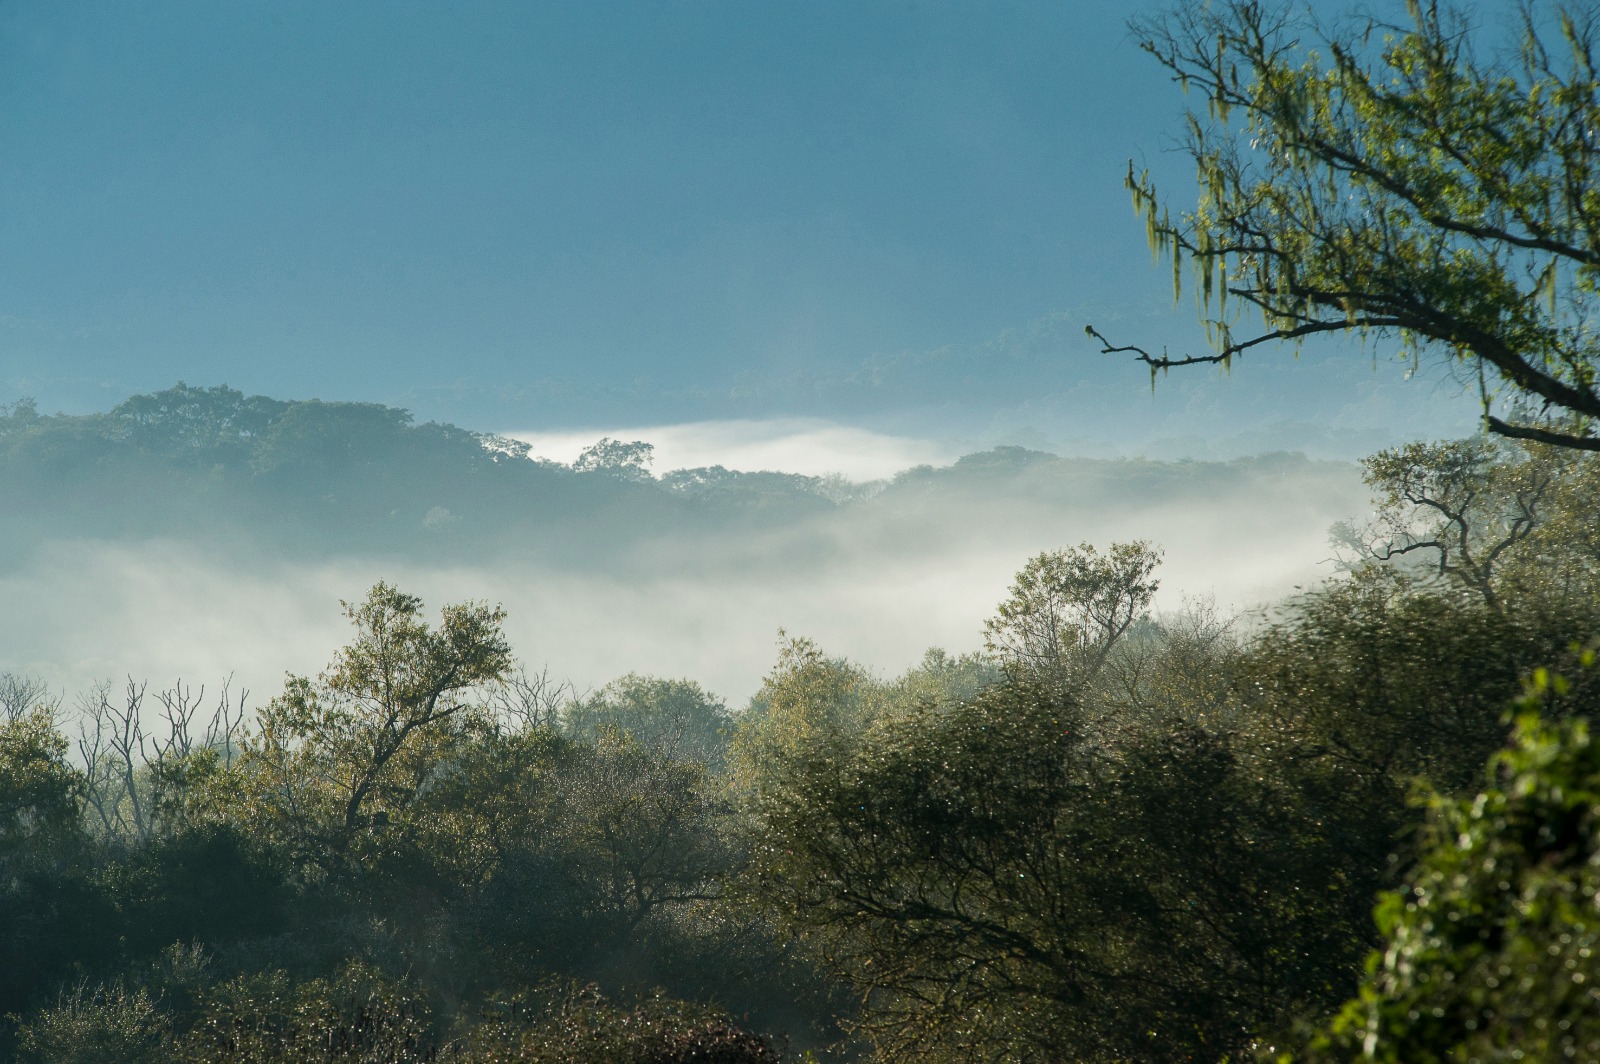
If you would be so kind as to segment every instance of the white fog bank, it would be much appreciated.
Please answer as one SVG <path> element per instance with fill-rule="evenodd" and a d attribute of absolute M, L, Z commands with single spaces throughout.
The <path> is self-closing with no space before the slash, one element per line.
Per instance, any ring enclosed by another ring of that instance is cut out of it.
<path fill-rule="evenodd" d="M 532 455 L 570 464 L 587 447 L 603 437 L 626 441 L 640 440 L 654 445 L 653 471 L 658 474 L 677 469 L 719 466 L 738 471 L 772 471 L 817 476 L 838 473 L 856 482 L 882 479 L 919 464 L 946 465 L 967 451 L 954 441 L 940 441 L 888 434 L 813 418 L 781 418 L 764 420 L 724 420 L 636 427 L 604 427 L 580 431 L 503 433 L 532 446 Z"/>
<path fill-rule="evenodd" d="M 1225 613 L 1254 609 L 1332 574 L 1327 527 L 1364 510 L 1367 496 L 1354 466 L 1325 463 L 1224 475 L 1184 488 L 1184 465 L 1158 467 L 1183 490 L 1122 481 L 1113 469 L 1085 477 L 1081 485 L 1049 498 L 1024 492 L 954 506 L 942 493 L 904 490 L 760 530 L 732 528 L 655 536 L 643 530 L 624 560 L 575 555 L 551 564 L 529 555 L 432 565 L 420 558 L 347 557 L 313 563 L 168 539 L 116 543 L 90 537 L 39 544 L 0 570 L 0 666 L 35 674 L 69 695 L 102 679 L 147 678 L 155 689 L 177 680 L 212 683 L 231 673 L 261 701 L 281 691 L 284 672 L 316 674 L 349 635 L 338 601 L 357 600 L 380 578 L 425 598 L 430 615 L 445 603 L 477 599 L 505 605 L 514 652 L 587 689 L 630 671 L 694 679 L 741 705 L 773 665 L 779 628 L 889 675 L 903 671 L 933 644 L 957 653 L 980 649 L 982 626 L 1027 558 L 1045 549 L 1144 537 L 1165 549 L 1158 607 L 1176 610 L 1187 596 L 1212 597 Z"/>

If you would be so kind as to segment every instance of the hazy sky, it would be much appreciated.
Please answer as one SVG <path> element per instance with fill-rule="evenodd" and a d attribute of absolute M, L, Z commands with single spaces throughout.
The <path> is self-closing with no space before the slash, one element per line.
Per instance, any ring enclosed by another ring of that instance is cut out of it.
<path fill-rule="evenodd" d="M 539 433 L 736 419 L 813 418 L 921 438 L 1028 440 L 1086 449 L 1241 451 L 1304 444 L 1313 453 L 1360 454 L 1397 436 L 1470 431 L 1471 405 L 1371 354 L 1252 355 L 1229 380 L 1203 370 L 1151 391 L 1139 367 L 1095 354 L 1081 332 L 1088 321 L 1129 340 L 1180 347 L 1200 340 L 1192 301 L 1172 308 L 1169 270 L 1153 265 L 1121 180 L 1131 156 L 1187 196 L 1191 170 L 1172 151 L 1185 99 L 1128 35 L 1128 2 L 830 3 L 240 2 L 0 3 L 0 402 L 31 395 L 47 410 L 88 411 L 182 380 L 280 396 L 379 400 L 473 428 Z"/>

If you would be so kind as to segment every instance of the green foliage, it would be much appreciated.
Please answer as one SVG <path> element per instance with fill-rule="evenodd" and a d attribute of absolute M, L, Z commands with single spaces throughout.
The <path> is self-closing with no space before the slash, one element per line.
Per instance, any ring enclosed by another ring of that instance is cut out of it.
<path fill-rule="evenodd" d="M 830 658 L 809 638 L 791 638 L 781 632 L 779 658 L 739 722 L 732 745 L 732 773 L 739 786 L 749 788 L 782 763 L 782 759 L 813 749 L 842 750 L 848 748 L 883 707 L 881 685 L 865 670 L 841 658 Z"/>
<path fill-rule="evenodd" d="M 620 1064 L 780 1064 L 781 1056 L 769 1039 L 744 1029 L 719 1010 L 659 996 L 648 997 L 629 1009 L 607 1000 L 595 987 L 550 985 L 532 994 L 494 1004 L 471 1038 L 462 1058 L 472 1064 L 583 1064 L 604 1061 Z"/>
<path fill-rule="evenodd" d="M 1146 541 L 1113 544 L 1103 557 L 1090 543 L 1064 550 L 1045 552 L 1029 560 L 1017 576 L 1007 599 L 999 605 L 996 616 L 985 622 L 985 646 L 1003 665 L 1021 675 L 1043 682 L 1084 683 L 1094 678 L 1123 634 L 1145 614 L 1160 583 L 1152 578 L 1162 554 Z"/>
<path fill-rule="evenodd" d="M 81 833 L 79 802 L 83 786 L 82 775 L 66 763 L 67 740 L 57 732 L 49 708 L 34 708 L 10 720 L 0 720 L 0 886 L 14 871 L 37 862 L 58 860 L 70 854 Z"/>
<path fill-rule="evenodd" d="M 1541 670 L 1519 714 L 1511 747 L 1490 759 L 1488 786 L 1473 798 L 1433 798 L 1420 861 L 1401 890 L 1384 895 L 1376 913 L 1385 948 L 1374 955 L 1359 993 L 1313 1046 L 1306 1059 L 1359 1059 L 1410 1064 L 1457 1061 L 1597 1059 L 1600 1055 L 1600 931 L 1594 900 L 1600 893 L 1600 749 L 1585 718 L 1547 724 L 1536 711 L 1545 703 L 1559 704 L 1570 684 Z M 1583 655 L 1583 666 L 1594 667 L 1593 651 Z"/>
<path fill-rule="evenodd" d="M 653 445 L 643 441 L 624 442 L 607 438 L 603 438 L 584 450 L 572 466 L 576 472 L 597 472 L 627 480 L 642 481 L 650 479 L 649 466 L 653 458 Z"/>
<path fill-rule="evenodd" d="M 1442 500 L 1467 533 L 1448 564 L 1471 567 L 1514 526 L 1524 485 L 1534 485 L 1536 519 L 1482 571 L 1496 602 L 1455 576 L 1436 582 L 1378 564 L 1303 596 L 1248 634 L 1204 606 L 1151 618 L 1156 552 L 1143 542 L 1056 552 L 1032 560 L 989 632 L 992 651 L 1017 640 L 1012 658 L 935 651 L 891 681 L 801 639 L 784 639 L 775 666 L 742 716 L 692 682 L 628 675 L 571 704 L 545 677 L 510 677 L 500 610 L 454 605 L 430 628 L 416 599 L 382 583 L 346 611 L 357 631 L 319 678 L 292 677 L 235 759 L 228 742 L 160 740 L 130 729 L 121 800 L 143 802 L 138 830 L 85 831 L 108 761 L 85 751 L 91 774 L 71 768 L 44 689 L 0 676 L 0 1005 L 37 1059 L 307 1060 L 778 1060 L 776 1048 L 752 1030 L 787 1030 L 814 1047 L 857 1033 L 886 1059 L 1235 1060 L 1344 1000 L 1372 943 L 1370 899 L 1400 881 L 1417 815 L 1406 801 L 1420 779 L 1459 794 L 1505 735 L 1502 709 L 1530 660 L 1559 662 L 1574 633 L 1595 627 L 1593 465 L 1567 455 L 1466 444 L 1400 450 L 1368 464 L 1400 522 Z M 1536 795 L 1541 810 L 1571 798 L 1568 820 L 1526 818 L 1522 783 L 1499 782 L 1506 803 L 1475 805 L 1494 864 L 1442 864 L 1425 897 L 1480 892 L 1439 917 L 1413 889 L 1387 908 L 1383 932 L 1415 944 L 1406 972 L 1444 971 L 1486 942 L 1549 982 L 1572 959 L 1539 937 L 1564 926 L 1585 949 L 1576 893 L 1559 894 L 1550 847 L 1589 832 L 1587 760 Z M 227 392 L 179 389 L 115 415 L 127 447 L 166 449 L 194 483 L 241 475 L 239 464 L 289 417 Z M 1064 490 L 1069 466 L 1036 453 L 1006 453 L 904 478 L 880 497 L 908 521 L 929 484 L 1027 475 L 1015 490 Z M 1347 1050 L 1371 1030 L 1399 1039 L 1427 988 L 1398 982 L 1381 961 L 1357 1017 L 1330 1033 L 1327 1052 Z M 30 410 L 0 415 L 0 459 L 62 427 Z M 367 429 L 451 448 L 482 443 L 384 414 Z M 1209 490 L 1167 467 L 1133 462 L 1119 468 L 1151 490 Z M 1533 946 L 1465 935 L 1476 913 L 1516 924 Z M 1589 713 L 1597 691 L 1587 673 L 1550 710 Z M 1507 915 L 1487 886 L 1494 871 L 1535 901 Z M 1423 837 L 1436 849 L 1477 829 L 1454 813 Z M 581 490 L 648 496 L 655 488 L 566 475 Z M 1505 1001 L 1536 1024 L 1538 984 L 1522 981 Z M 351 412 L 320 409 L 287 420 L 314 435 Z M 1035 621 L 1054 666 L 1023 667 Z M 555 977 L 575 980 L 518 1000 L 504 992 Z M 1469 1006 L 1501 1008 L 1485 975 Z M 1582 746 L 1563 729 L 1537 756 Z M 1260 468 L 1287 477 L 1304 463 L 1275 458 Z M 1439 530 L 1416 522 L 1393 527 L 1418 541 Z M 659 493 L 687 511 L 693 493 L 665 487 Z M 1392 1059 L 1426 1059 L 1412 1042 Z"/>
<path fill-rule="evenodd" d="M 222 387 L 202 389 L 181 385 L 163 392 L 132 397 L 107 414 L 43 417 L 30 405 L 0 412 L 0 488 L 14 503 L 0 529 L 26 545 L 92 528 L 101 536 L 179 535 L 234 550 L 268 539 L 292 545 L 298 557 L 321 550 L 428 548 L 432 554 L 465 539 L 477 545 L 527 543 L 525 523 L 555 524 L 539 517 L 552 501 L 570 519 L 584 520 L 595 510 L 594 499 L 571 490 L 576 479 L 563 467 L 526 460 L 526 445 L 441 424 L 415 424 L 407 411 L 370 404 L 275 400 Z"/>
<path fill-rule="evenodd" d="M 135 447 L 166 458 L 204 466 L 240 466 L 249 462 L 257 446 L 264 442 L 291 404 L 261 396 L 247 396 L 229 387 L 193 388 L 181 382 L 176 387 L 157 393 L 130 397 L 111 411 L 111 421 Z"/>
<path fill-rule="evenodd" d="M 235 823 L 201 825 L 150 841 L 107 870 L 105 878 L 125 918 L 124 949 L 134 956 L 151 955 L 175 942 L 202 942 L 212 946 L 278 934 L 285 930 L 294 895 L 284 870 Z"/>
<path fill-rule="evenodd" d="M 1585 4 L 1526 8 L 1517 52 L 1474 51 L 1473 9 L 1408 0 L 1409 26 L 1348 22 L 1332 33 L 1278 5 L 1232 0 L 1217 4 L 1185 3 L 1164 17 L 1135 25 L 1145 49 L 1207 102 L 1209 114 L 1191 114 L 1185 150 L 1196 163 L 1199 203 L 1175 220 L 1149 176 L 1130 169 L 1127 182 L 1154 250 L 1172 259 L 1175 293 L 1188 265 L 1196 283 L 1214 353 L 1176 358 L 1104 343 L 1106 350 L 1134 351 L 1155 370 L 1177 365 L 1230 360 L 1259 343 L 1346 331 L 1397 337 L 1406 349 L 1445 351 L 1486 374 L 1486 421 L 1492 431 L 1594 451 L 1600 448 L 1586 421 L 1600 416 L 1599 363 L 1590 327 L 1600 292 L 1600 200 L 1596 185 L 1593 131 L 1600 123 L 1594 56 L 1595 13 Z M 1235 331 L 1245 311 L 1259 312 L 1263 329 L 1242 338 Z M 1553 412 L 1577 419 L 1553 425 L 1544 415 Z"/>
<path fill-rule="evenodd" d="M 1381 452 L 1364 460 L 1365 481 L 1378 492 L 1379 511 L 1370 527 L 1344 531 L 1362 555 L 1387 563 L 1413 558 L 1428 564 L 1445 587 L 1455 587 L 1482 598 L 1490 609 L 1500 609 L 1509 593 L 1527 608 L 1531 597 L 1581 602 L 1593 600 L 1598 567 L 1585 530 L 1600 520 L 1590 483 L 1596 463 L 1592 457 L 1539 444 L 1498 442 L 1480 438 L 1430 444 L 1414 443 Z"/>
<path fill-rule="evenodd" d="M 555 826 L 557 792 L 554 773 L 571 752 L 570 743 L 548 726 L 515 731 L 488 729 L 463 736 L 448 760 L 435 766 L 427 787 L 417 794 L 403 823 L 391 818 L 382 832 L 385 845 L 377 854 L 380 870 L 418 892 L 425 884 L 444 893 L 459 891 L 471 897 L 474 891 L 505 877 L 518 855 L 548 839 Z M 504 919 L 536 918 L 537 907 L 527 907 L 525 913 L 499 915 Z M 491 926 L 485 946 L 494 950 L 505 943 L 494 941 Z"/>
<path fill-rule="evenodd" d="M 473 714 L 462 693 L 501 677 L 510 666 L 510 653 L 501 632 L 502 610 L 467 603 L 444 608 L 438 630 L 431 630 L 421 618 L 421 601 L 380 582 L 363 603 L 344 607 L 358 634 L 317 681 L 291 676 L 284 692 L 262 711 L 259 732 L 248 741 L 237 771 L 250 807 L 247 817 L 270 837 L 287 844 L 301 861 L 332 873 L 376 840 L 373 829 L 405 829 L 410 809 L 437 770 L 458 749 Z"/>
<path fill-rule="evenodd" d="M 742 506 L 818 512 L 830 509 L 830 505 L 870 497 L 883 487 L 883 482 L 855 483 L 838 474 L 819 477 L 769 471 L 742 471 L 713 466 L 673 470 L 662 474 L 658 481 L 662 488 L 676 494 L 722 504 L 736 502 Z"/>
<path fill-rule="evenodd" d="M 252 465 L 256 473 L 317 480 L 344 469 L 360 469 L 383 465 L 385 451 L 402 446 L 411 418 L 409 412 L 374 404 L 329 403 L 313 400 L 287 405 L 272 422 L 253 452 Z"/>
<path fill-rule="evenodd" d="M 49 708 L 35 708 L 9 721 L 0 719 L 0 1015 L 22 1010 L 47 994 L 79 963 L 97 964 L 117 946 L 108 936 L 114 924 L 110 900 L 91 875 L 89 841 L 81 820 L 82 775 L 65 762 L 67 742 L 55 729 Z"/>
<path fill-rule="evenodd" d="M 1485 758 L 1505 741 L 1504 706 L 1519 693 L 1521 676 L 1532 662 L 1558 660 L 1576 633 L 1595 621 L 1593 613 L 1539 610 L 1498 611 L 1458 594 L 1419 591 L 1403 575 L 1373 569 L 1307 594 L 1256 639 L 1240 665 L 1239 683 L 1253 714 L 1286 733 L 1297 747 L 1313 752 L 1353 790 L 1375 789 L 1398 807 L 1413 781 L 1420 777 L 1451 793 L 1472 785 Z"/>
<path fill-rule="evenodd" d="M 664 908 L 718 897 L 718 881 L 733 862 L 720 837 L 718 819 L 726 813 L 718 789 L 710 786 L 705 765 L 648 749 L 625 735 L 612 731 L 602 735 L 594 747 L 576 747 L 556 772 L 557 808 L 554 839 L 563 873 L 584 900 L 584 918 L 610 928 L 630 930 Z"/>
<path fill-rule="evenodd" d="M 212 989 L 204 998 L 202 1018 L 178 1044 L 169 1058 L 177 1064 L 298 1064 L 302 1062 L 345 1062 L 349 1064 L 418 1064 L 439 1059 L 427 1004 L 412 988 L 390 981 L 366 966 L 350 964 L 333 977 L 295 984 L 282 972 L 239 978 Z"/>
<path fill-rule="evenodd" d="M 0 492 L 10 504 L 0 514 L 0 542 L 25 558 L 42 543 L 84 536 L 140 544 L 154 538 L 178 540 L 250 567 L 265 557 L 406 559 L 434 567 L 456 561 L 478 567 L 578 564 L 587 573 L 656 579 L 662 553 L 635 549 L 644 538 L 686 557 L 713 558 L 717 574 L 754 572 L 781 542 L 787 566 L 828 572 L 860 550 L 880 559 L 924 555 L 975 543 L 985 534 L 962 515 L 985 510 L 998 520 L 1038 521 L 1041 505 L 1062 509 L 1168 505 L 1187 498 L 1214 507 L 1221 497 L 1253 493 L 1265 477 L 1279 494 L 1303 499 L 1350 486 L 1347 467 L 1281 456 L 1219 464 L 1094 460 L 998 450 L 904 477 L 887 486 L 765 472 L 690 470 L 657 479 L 575 473 L 569 466 L 526 458 L 525 445 L 448 425 L 414 423 L 405 412 L 352 404 L 272 400 L 219 389 L 180 388 L 127 400 L 127 415 L 42 416 L 30 407 L 0 414 Z"/>
<path fill-rule="evenodd" d="M 1318 1001 L 1361 952 L 1335 915 L 1344 903 L 1332 842 L 1339 836 L 1273 771 L 1270 759 L 1226 734 L 1185 728 L 1118 736 L 1095 729 L 1093 714 L 1055 688 L 1009 684 L 985 689 L 974 701 L 885 719 L 867 731 L 855 749 L 815 746 L 789 753 L 756 794 L 755 880 L 788 927 L 809 939 L 865 998 L 860 1028 L 890 1059 L 1170 1059 L 1238 1052 L 1258 1026 L 1286 1024 L 1295 1009 Z"/>
<path fill-rule="evenodd" d="M 28 1064 L 160 1064 L 171 1059 L 167 1054 L 168 1016 L 143 988 L 129 991 L 119 983 L 90 990 L 81 984 L 69 994 L 63 994 L 57 1005 L 33 1015 L 19 1030 L 20 1059 Z"/>
<path fill-rule="evenodd" d="M 89 992 L 81 988 L 29 1019 L 20 1029 L 21 1060 L 30 1064 L 155 1064 L 301 1064 L 319 1062 L 357 1064 L 425 1064 L 436 1060 L 467 1064 L 581 1064 L 778 1064 L 783 1057 L 770 1039 L 743 1028 L 721 1010 L 653 994 L 626 1008 L 607 999 L 595 987 L 550 983 L 535 992 L 492 1002 L 465 1038 L 449 1042 L 433 1026 L 430 1007 L 414 985 L 389 980 L 367 966 L 350 963 L 332 977 L 297 982 L 281 971 L 239 977 L 208 989 L 200 997 L 197 1020 L 184 1032 L 174 1032 L 170 1017 L 144 989 L 128 992 L 119 984 Z"/>
<path fill-rule="evenodd" d="M 887 694 L 888 700 L 906 711 L 925 704 L 947 705 L 971 700 L 986 688 L 1002 681 L 1005 673 L 986 655 L 975 653 L 952 656 L 941 648 L 934 647 L 927 650 L 920 662 L 894 681 Z"/>
<path fill-rule="evenodd" d="M 1596 513 L 1600 505 L 1600 461 L 1586 460 L 1569 466 L 1559 482 L 1559 489 L 1545 503 L 1545 536 L 1561 547 L 1559 556 L 1573 563 L 1580 577 L 1576 582 L 1580 588 L 1592 588 L 1596 573 L 1600 571 L 1600 516 Z M 1564 574 L 1558 572 L 1551 575 L 1559 581 Z"/>
<path fill-rule="evenodd" d="M 712 782 L 703 764 L 653 750 L 614 730 L 601 733 L 594 745 L 562 739 L 553 732 L 489 739 L 466 750 L 458 765 L 427 793 L 420 806 L 439 833 L 417 841 L 424 852 L 469 855 L 447 880 L 459 894 L 449 906 L 466 938 L 479 950 L 501 986 L 528 982 L 551 970 L 580 972 L 613 985 L 645 985 L 665 979 L 696 953 L 695 936 L 718 922 L 704 910 L 722 895 L 721 883 L 738 859 L 723 829 L 728 813 L 723 787 Z M 414 886 L 422 879 L 413 869 L 403 879 Z"/>
<path fill-rule="evenodd" d="M 715 769 L 723 764 L 733 722 L 726 704 L 692 681 L 659 679 L 631 673 L 612 682 L 590 696 L 573 702 L 564 710 L 565 729 L 573 736 L 593 743 L 608 729 L 617 729 L 645 747 L 682 760 L 696 760 Z"/>
<path fill-rule="evenodd" d="M 117 957 L 120 918 L 113 896 L 84 868 L 33 868 L 21 870 L 11 869 L 0 885 L 0 1015 L 19 1014 L 51 997 L 63 982 L 84 971 L 101 971 Z"/>

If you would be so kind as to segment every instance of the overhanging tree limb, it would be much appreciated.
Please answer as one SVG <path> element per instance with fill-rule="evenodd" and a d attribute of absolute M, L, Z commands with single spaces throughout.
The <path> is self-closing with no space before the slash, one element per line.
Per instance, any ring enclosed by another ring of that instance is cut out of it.
<path fill-rule="evenodd" d="M 1157 20 L 1134 24 L 1143 47 L 1185 85 L 1205 94 L 1208 114 L 1191 114 L 1184 150 L 1196 163 L 1199 194 L 1195 208 L 1174 217 L 1149 176 L 1130 169 L 1127 184 L 1154 251 L 1172 260 L 1176 296 L 1186 273 L 1196 281 L 1212 351 L 1174 356 L 1111 340 L 1089 326 L 1103 353 L 1130 354 L 1155 370 L 1221 362 L 1270 341 L 1302 342 L 1306 336 L 1345 332 L 1396 340 L 1411 355 L 1437 350 L 1492 372 L 1503 394 L 1484 389 L 1485 425 L 1494 433 L 1579 449 L 1600 450 L 1593 426 L 1600 413 L 1600 96 L 1592 48 L 1600 13 L 1593 4 L 1572 4 L 1549 14 L 1521 11 L 1521 59 L 1479 62 L 1465 20 L 1434 4 L 1408 3 L 1410 24 L 1330 32 L 1267 5 L 1235 0 L 1223 5 L 1186 4 Z M 1239 329 L 1242 313 L 1259 313 L 1261 329 Z M 1496 403 L 1508 403 L 1531 417 L 1495 411 Z"/>

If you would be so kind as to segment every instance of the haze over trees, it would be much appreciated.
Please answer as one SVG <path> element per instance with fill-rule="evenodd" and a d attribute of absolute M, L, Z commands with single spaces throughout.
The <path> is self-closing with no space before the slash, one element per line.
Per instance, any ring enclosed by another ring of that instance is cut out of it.
<path fill-rule="evenodd" d="M 1600 517 L 1593 401 L 1589 22 L 1558 18 L 1571 58 L 1551 59 L 1531 10 L 1520 75 L 1496 79 L 1432 5 L 1383 45 L 1377 81 L 1367 38 L 1329 39 L 1332 68 L 1308 64 L 1259 5 L 1184 9 L 1151 31 L 1156 57 L 1206 89 L 1221 121 L 1240 108 L 1271 149 L 1263 159 L 1195 127 L 1206 197 L 1196 215 L 1174 226 L 1135 177 L 1157 246 L 1198 261 L 1204 294 L 1260 309 L 1271 339 L 1364 328 L 1447 348 L 1512 386 L 1510 411 L 1485 390 L 1489 437 L 1399 446 L 1362 464 L 1374 512 L 1333 530 L 1343 570 L 1248 619 L 1200 601 L 1158 610 L 1165 542 L 1036 543 L 962 654 L 935 647 L 890 676 L 804 634 L 781 633 L 774 662 L 750 699 L 732 704 L 692 678 L 631 671 L 589 692 L 519 662 L 500 604 L 464 600 L 437 610 L 385 579 L 342 607 L 350 629 L 315 676 L 291 673 L 258 710 L 235 684 L 157 689 L 141 679 L 60 693 L 48 677 L 0 673 L 0 1059 L 33 1062 L 777 1062 L 785 1060 L 1090 1062 L 1600 1060 L 1599 747 Z M 1106 470 L 1007 447 L 851 491 L 819 478 L 700 469 L 653 477 L 648 442 L 601 439 L 571 467 L 532 461 L 518 444 L 369 404 L 287 402 L 182 386 L 85 417 L 48 417 L 20 402 L 0 416 L 4 535 L 19 544 L 116 512 L 127 536 L 193 532 L 334 553 L 355 544 L 509 563 L 521 551 L 584 547 L 625 573 L 641 521 L 686 541 L 715 529 L 776 537 L 790 565 L 839 514 L 874 514 L 883 539 L 1001 534 L 986 524 L 1051 492 L 1090 495 Z M 1219 467 L 1119 462 L 1118 478 L 1183 503 L 1233 484 L 1276 483 L 1281 507 L 1315 467 L 1288 455 Z M 1214 356 L 1142 356 L 1156 369 L 1245 351 L 1220 316 Z"/>
<path fill-rule="evenodd" d="M 314 1051 L 347 1060 L 774 1060 L 804 1050 L 823 1059 L 1218 1060 L 1284 1052 L 1320 1059 L 1371 1037 L 1398 1061 L 1423 1042 L 1395 1019 L 1479 953 L 1461 943 L 1426 946 L 1430 974 L 1361 973 L 1381 939 L 1439 925 L 1414 877 L 1454 877 L 1443 843 L 1456 829 L 1418 829 L 1415 788 L 1432 787 L 1442 818 L 1513 802 L 1480 829 L 1483 847 L 1517 847 L 1538 897 L 1585 889 L 1538 854 L 1591 851 L 1594 831 L 1581 814 L 1515 814 L 1527 794 L 1584 793 L 1584 727 L 1597 687 L 1574 643 L 1597 629 L 1591 459 L 1539 444 L 1461 442 L 1375 455 L 1365 473 L 1380 506 L 1370 526 L 1342 530 L 1349 571 L 1249 627 L 1203 604 L 1153 613 L 1161 552 L 1145 541 L 1048 549 L 1024 564 L 1011 589 L 995 586 L 984 654 L 929 653 L 888 679 L 802 637 L 789 637 L 749 704 L 733 708 L 692 680 L 630 674 L 585 694 L 515 663 L 496 607 L 449 605 L 429 624 L 418 598 L 383 583 L 345 609 L 352 633 L 318 677 L 293 677 L 258 711 L 235 688 L 104 686 L 67 700 L 38 678 L 7 675 L 0 738 L 0 912 L 5 922 L 5 1051 L 17 1060 L 296 1060 Z M 1519 723 L 1526 750 L 1499 761 L 1519 778 L 1472 802 L 1528 670 L 1548 662 L 1546 724 Z M 1460 990 L 1436 1037 L 1513 1039 L 1492 983 Z M 1517 1016 L 1582 1012 L 1590 998 L 1520 983 Z M 1577 950 L 1551 955 L 1573 988 L 1600 972 Z M 1521 924 L 1506 950 L 1541 951 L 1555 924 Z M 1583 1024 L 1550 1031 L 1550 1046 L 1588 1046 Z M 1375 926 L 1371 905 L 1386 890 L 1395 897 Z M 623 475 L 620 490 L 664 490 Z"/>
<path fill-rule="evenodd" d="M 182 386 L 94 415 L 49 417 L 23 406 L 0 420 L 0 518 L 0 592 L 33 599 L 33 610 L 0 618 L 11 660 L 75 689 L 150 673 L 214 679 L 233 672 L 238 686 L 273 695 L 283 672 L 314 673 L 339 631 L 325 605 L 383 579 L 435 600 L 469 595 L 501 602 L 511 611 L 511 635 L 586 688 L 628 672 L 686 672 L 720 694 L 743 699 L 756 688 L 775 630 L 786 626 L 844 646 L 877 668 L 898 669 L 932 642 L 969 649 L 995 595 L 1027 557 L 1062 541 L 1133 539 L 1182 520 L 1191 532 L 1168 551 L 1167 587 L 1214 591 L 1224 605 L 1250 606 L 1314 575 L 1329 523 L 1367 509 L 1357 467 L 1281 454 L 1214 463 L 1070 459 L 1010 446 L 971 455 L 942 468 L 914 467 L 876 485 L 785 473 L 696 468 L 637 477 L 530 460 L 519 443 L 449 426 L 413 424 L 403 411 L 314 403 L 318 433 L 285 435 L 278 423 L 301 404 Z M 256 427 L 212 430 L 211 443 L 174 444 L 194 423 L 245 426 L 251 410 L 266 412 Z M 144 407 L 168 409 L 174 427 L 128 413 Z M 252 641 L 260 651 L 241 663 L 233 645 Z"/>

